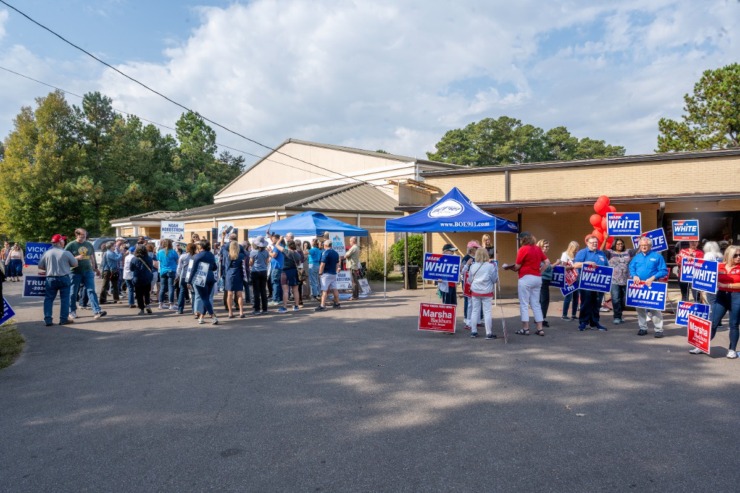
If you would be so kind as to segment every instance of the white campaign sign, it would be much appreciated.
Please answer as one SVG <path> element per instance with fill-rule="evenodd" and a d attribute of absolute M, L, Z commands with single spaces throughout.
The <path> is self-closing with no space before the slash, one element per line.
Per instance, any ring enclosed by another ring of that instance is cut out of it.
<path fill-rule="evenodd" d="M 344 257 L 346 253 L 345 241 L 344 232 L 330 232 L 329 237 L 332 244 L 332 249 L 338 252 L 340 257 Z"/>

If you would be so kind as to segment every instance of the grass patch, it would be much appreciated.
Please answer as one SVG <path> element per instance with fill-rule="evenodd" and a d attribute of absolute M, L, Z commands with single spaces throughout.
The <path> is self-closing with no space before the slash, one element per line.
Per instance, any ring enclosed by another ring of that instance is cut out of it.
<path fill-rule="evenodd" d="M 24 339 L 18 331 L 12 321 L 10 321 L 0 327 L 0 369 L 4 368 L 11 365 L 22 351 L 24 343 Z"/>

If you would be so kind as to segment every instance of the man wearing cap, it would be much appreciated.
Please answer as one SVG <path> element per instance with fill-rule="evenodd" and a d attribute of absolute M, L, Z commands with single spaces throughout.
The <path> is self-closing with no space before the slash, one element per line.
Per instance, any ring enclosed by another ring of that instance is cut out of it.
<path fill-rule="evenodd" d="M 78 262 L 70 252 L 63 249 L 66 237 L 56 233 L 51 239 L 52 248 L 46 251 L 39 261 L 38 266 L 39 275 L 46 276 L 46 287 L 44 303 L 44 319 L 46 327 L 53 325 L 52 313 L 54 301 L 58 292 L 61 298 L 60 325 L 70 324 L 73 320 L 69 318 L 70 291 L 71 281 L 71 269 L 78 266 Z"/>
<path fill-rule="evenodd" d="M 443 304 L 453 305 L 457 305 L 456 283 L 447 281 L 438 281 L 438 288 L 441 294 Z M 459 250 L 451 244 L 449 243 L 443 246 L 442 251 L 443 255 L 455 255 L 455 252 Z"/>

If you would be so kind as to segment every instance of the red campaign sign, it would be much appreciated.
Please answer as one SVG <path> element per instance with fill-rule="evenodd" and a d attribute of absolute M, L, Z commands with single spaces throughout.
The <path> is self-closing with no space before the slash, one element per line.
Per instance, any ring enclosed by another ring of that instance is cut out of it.
<path fill-rule="evenodd" d="M 463 296 L 468 297 L 468 298 L 472 296 L 471 285 L 471 283 L 469 279 L 469 271 L 465 271 L 463 275 Z"/>
<path fill-rule="evenodd" d="M 455 333 L 456 321 L 456 305 L 424 303 L 420 304 L 418 331 L 433 331 L 451 333 Z"/>
<path fill-rule="evenodd" d="M 711 321 L 699 317 L 694 315 L 689 315 L 688 320 L 688 343 L 693 346 L 708 354 L 710 353 L 710 345 Z"/>

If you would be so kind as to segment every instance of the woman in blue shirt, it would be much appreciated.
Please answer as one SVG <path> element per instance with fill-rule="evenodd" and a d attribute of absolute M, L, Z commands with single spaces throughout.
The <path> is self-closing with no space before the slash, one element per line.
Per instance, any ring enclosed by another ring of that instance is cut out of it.
<path fill-rule="evenodd" d="M 322 251 L 319 247 L 319 240 L 315 237 L 310 245 L 312 245 L 308 252 L 308 270 L 311 295 L 314 299 L 318 300 L 320 299 L 321 291 L 319 281 L 319 269 Z"/>
<path fill-rule="evenodd" d="M 178 254 L 172 247 L 172 240 L 164 238 L 161 242 L 162 247 L 157 254 L 157 259 L 159 266 L 160 283 L 159 300 L 159 309 L 172 309 L 176 310 L 174 295 L 174 281 L 178 266 Z M 165 296 L 167 299 L 167 305 L 164 304 Z"/>

